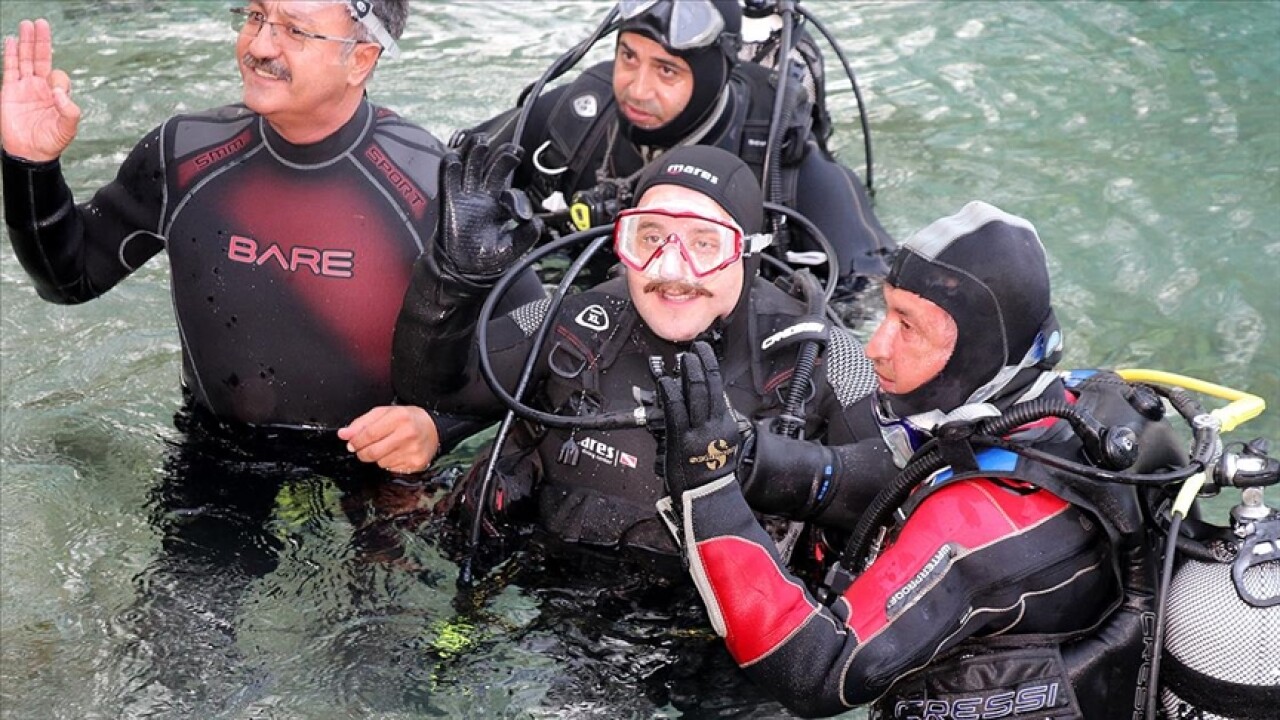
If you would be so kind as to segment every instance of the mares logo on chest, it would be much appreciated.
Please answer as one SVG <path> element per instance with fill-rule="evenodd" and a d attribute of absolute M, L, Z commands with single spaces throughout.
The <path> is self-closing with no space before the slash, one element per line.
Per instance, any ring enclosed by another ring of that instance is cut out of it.
<path fill-rule="evenodd" d="M 615 466 L 634 469 L 639 464 L 636 456 L 621 451 L 596 438 L 588 437 L 583 437 L 576 442 L 583 455 L 610 466 Z"/>

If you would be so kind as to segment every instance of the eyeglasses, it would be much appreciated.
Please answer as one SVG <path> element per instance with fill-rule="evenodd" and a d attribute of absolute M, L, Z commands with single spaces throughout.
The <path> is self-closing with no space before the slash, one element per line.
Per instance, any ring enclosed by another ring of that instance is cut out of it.
<path fill-rule="evenodd" d="M 724 20 L 717 8 L 708 0 L 620 0 L 618 7 L 620 17 L 624 20 L 631 20 L 652 9 L 660 27 L 665 24 L 664 43 L 673 50 L 685 50 L 704 47 L 715 41 L 724 28 Z"/>
<path fill-rule="evenodd" d="M 638 271 L 645 271 L 668 246 L 674 244 L 697 278 L 704 277 L 725 268 L 740 258 L 743 253 L 743 232 L 737 226 L 691 213 L 657 208 L 639 208 L 622 211 L 615 221 L 614 236 L 615 253 L 627 266 Z"/>
<path fill-rule="evenodd" d="M 243 34 L 247 32 L 256 37 L 264 26 L 271 26 L 273 38 L 286 50 L 300 51 L 308 40 L 332 41 L 350 45 L 361 42 L 351 37 L 337 37 L 319 34 L 302 29 L 290 23 L 267 20 L 265 14 L 260 11 L 245 7 L 229 9 L 232 14 L 231 28 Z"/>

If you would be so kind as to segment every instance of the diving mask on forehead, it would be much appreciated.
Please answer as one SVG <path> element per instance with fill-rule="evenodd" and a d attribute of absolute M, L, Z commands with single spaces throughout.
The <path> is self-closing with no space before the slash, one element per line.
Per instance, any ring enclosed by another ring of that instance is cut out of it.
<path fill-rule="evenodd" d="M 615 222 L 614 235 L 615 252 L 625 265 L 637 271 L 645 271 L 666 252 L 678 251 L 696 277 L 703 278 L 727 267 L 745 255 L 757 252 L 767 246 L 771 238 L 768 234 L 745 236 L 740 228 L 730 222 L 704 217 L 696 213 L 673 209 L 647 207 L 622 211 Z"/>
<path fill-rule="evenodd" d="M 622 0 L 618 5 L 619 16 L 626 22 L 652 10 L 656 20 L 665 28 L 660 39 L 663 44 L 674 50 L 688 50 L 712 45 L 724 28 L 724 20 L 717 8 L 707 0 Z"/>
<path fill-rule="evenodd" d="M 399 49 L 397 43 L 379 19 L 373 12 L 373 5 L 371 0 L 346 0 L 347 9 L 353 19 L 363 27 L 378 43 L 387 57 L 393 59 L 399 57 Z"/>

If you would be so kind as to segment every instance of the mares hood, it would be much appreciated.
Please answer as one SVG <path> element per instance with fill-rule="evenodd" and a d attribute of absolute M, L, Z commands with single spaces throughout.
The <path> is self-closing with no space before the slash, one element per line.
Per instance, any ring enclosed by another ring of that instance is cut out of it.
<path fill-rule="evenodd" d="M 742 26 L 742 9 L 737 0 L 699 0 L 710 3 L 722 17 L 724 26 L 719 36 L 703 47 L 678 50 L 671 47 L 667 40 L 673 3 L 690 0 L 660 0 L 638 16 L 623 21 L 619 27 L 618 36 L 628 32 L 638 33 L 662 45 L 665 51 L 689 63 L 693 79 L 693 92 L 686 106 L 677 116 L 659 128 L 648 130 L 632 125 L 619 110 L 617 114 L 621 129 L 630 140 L 638 145 L 663 148 L 672 147 L 710 121 L 720 102 L 731 72 L 736 64 Z"/>
<path fill-rule="evenodd" d="M 638 201 L 648 189 L 661 185 L 675 185 L 687 188 L 709 197 L 721 206 L 748 235 L 762 232 L 763 223 L 763 192 L 750 167 L 738 157 L 717 147 L 695 145 L 673 148 L 648 165 L 637 182 L 633 195 Z"/>
<path fill-rule="evenodd" d="M 744 232 L 743 244 L 744 282 L 738 302 L 729 317 L 737 316 L 746 305 L 753 278 L 760 270 L 760 253 L 769 243 L 771 236 L 761 234 L 764 226 L 763 193 L 754 173 L 739 157 L 714 146 L 693 145 L 673 148 L 646 166 L 637 182 L 633 196 L 638 201 L 648 189 L 661 185 L 677 185 L 705 195 L 721 206 Z"/>
<path fill-rule="evenodd" d="M 1049 275 L 1043 246 L 1032 223 L 983 202 L 971 202 L 955 215 L 934 222 L 907 240 L 896 253 L 885 283 L 928 299 L 950 314 L 958 329 L 955 349 L 939 375 L 910 393 L 883 396 L 892 411 L 902 417 L 936 410 L 947 413 L 962 405 L 988 402 L 1004 407 L 1061 359 L 1062 336 L 1051 306 Z"/>

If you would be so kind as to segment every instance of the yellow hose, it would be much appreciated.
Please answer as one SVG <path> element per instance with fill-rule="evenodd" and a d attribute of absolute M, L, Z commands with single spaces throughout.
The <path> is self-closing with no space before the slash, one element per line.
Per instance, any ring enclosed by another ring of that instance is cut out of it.
<path fill-rule="evenodd" d="M 1261 397 L 1190 377 L 1163 371 L 1143 369 L 1125 369 L 1116 371 L 1125 381 L 1153 383 L 1179 387 L 1229 401 L 1228 405 L 1209 412 L 1220 422 L 1221 432 L 1227 432 L 1263 413 L 1266 403 Z M 1186 517 L 1192 503 L 1207 479 L 1206 472 L 1200 472 L 1185 481 L 1172 507 L 1172 512 Z"/>
<path fill-rule="evenodd" d="M 1228 405 L 1211 411 L 1210 414 L 1220 420 L 1222 432 L 1229 432 L 1245 422 L 1260 415 L 1265 409 L 1265 402 L 1261 397 L 1205 381 L 1169 372 L 1144 369 L 1125 369 L 1115 371 L 1128 382 L 1147 382 L 1180 387 L 1214 397 L 1230 401 Z"/>

